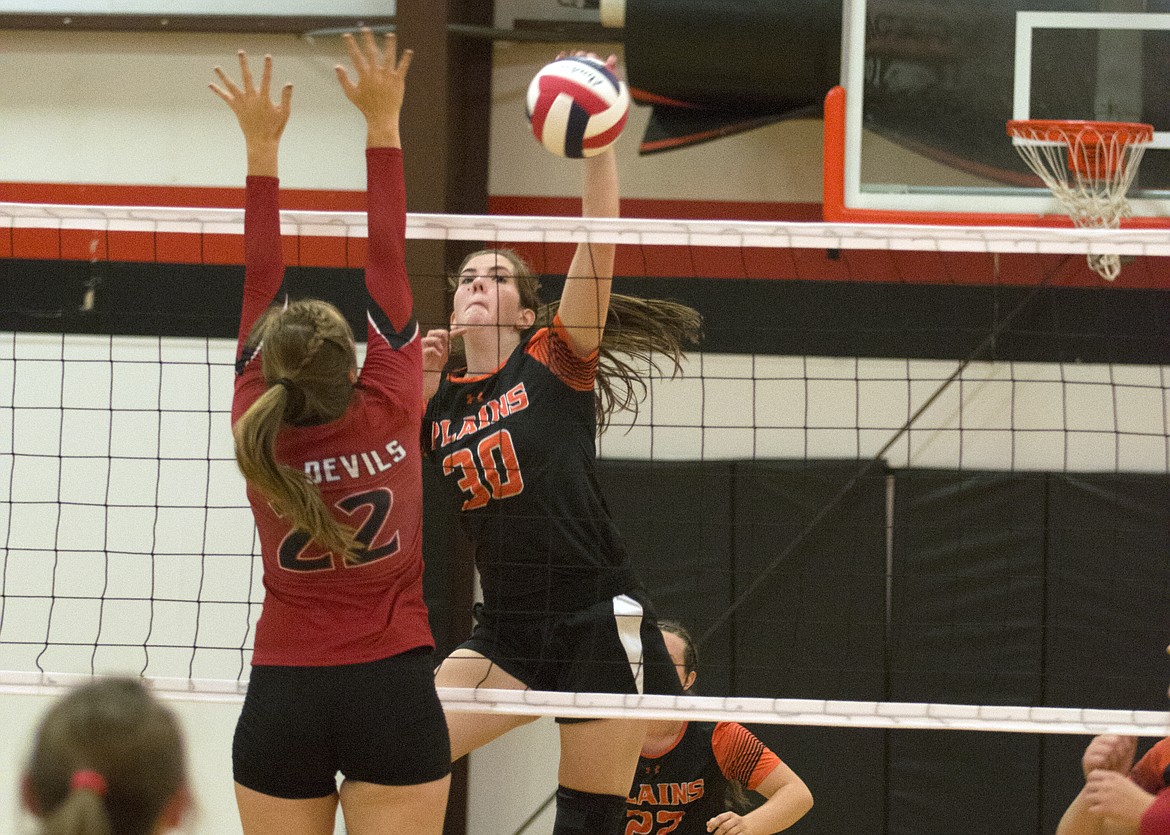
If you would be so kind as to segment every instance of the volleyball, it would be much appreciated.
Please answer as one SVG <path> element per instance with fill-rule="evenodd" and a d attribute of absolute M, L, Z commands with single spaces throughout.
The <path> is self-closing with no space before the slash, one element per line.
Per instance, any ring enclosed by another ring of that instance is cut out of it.
<path fill-rule="evenodd" d="M 602 152 L 616 141 L 626 123 L 629 107 L 628 87 L 600 61 L 584 57 L 567 57 L 552 62 L 541 69 L 532 80 L 527 91 L 526 108 L 534 136 L 548 151 L 563 157 L 576 158 L 591 157 Z"/>

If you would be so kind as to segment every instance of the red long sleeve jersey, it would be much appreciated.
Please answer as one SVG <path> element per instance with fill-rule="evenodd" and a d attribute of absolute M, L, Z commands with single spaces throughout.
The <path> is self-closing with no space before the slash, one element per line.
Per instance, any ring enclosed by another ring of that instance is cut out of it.
<path fill-rule="evenodd" d="M 369 246 L 365 283 L 369 294 L 366 358 L 347 412 L 338 420 L 318 426 L 282 426 L 276 441 L 276 460 L 308 475 L 336 517 L 355 529 L 357 539 L 365 546 L 356 565 L 328 551 L 276 514 L 265 497 L 249 485 L 247 490 L 259 534 L 264 570 L 265 599 L 255 634 L 253 664 L 311 666 L 363 663 L 433 644 L 422 594 L 422 497 L 419 441 L 422 389 L 421 346 L 404 265 L 405 203 L 401 152 L 394 148 L 367 151 Z M 249 348 L 246 338 L 257 320 L 279 296 L 283 277 L 276 179 L 248 177 L 245 226 L 246 276 L 232 417 L 233 424 L 267 388 L 261 369 L 262 343 Z"/>
<path fill-rule="evenodd" d="M 1146 791 L 1156 795 L 1155 802 L 1142 817 L 1139 828 L 1139 835 L 1170 835 L 1170 764 L 1170 736 L 1157 742 L 1135 765 L 1130 774 L 1131 779 Z"/>
<path fill-rule="evenodd" d="M 1166 737 L 1155 744 L 1132 768 L 1130 774 L 1131 779 L 1149 793 L 1156 794 L 1170 785 L 1170 737 Z"/>
<path fill-rule="evenodd" d="M 1156 797 L 1153 804 L 1147 809 L 1140 820 L 1138 834 L 1143 835 L 1170 835 L 1170 789 L 1163 789 Z"/>
<path fill-rule="evenodd" d="M 627 821 L 625 835 L 695 835 L 706 832 L 707 821 L 726 810 L 725 793 L 728 780 L 736 780 L 752 791 L 779 765 L 779 758 L 744 727 L 736 723 L 692 723 L 687 723 L 675 744 L 660 756 L 640 756 L 630 795 L 627 799 Z"/>

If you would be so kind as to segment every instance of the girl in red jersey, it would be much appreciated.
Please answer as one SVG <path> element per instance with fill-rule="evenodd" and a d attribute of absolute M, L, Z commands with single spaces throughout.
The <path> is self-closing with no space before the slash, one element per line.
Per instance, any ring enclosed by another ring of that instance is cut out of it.
<path fill-rule="evenodd" d="M 341 89 L 367 120 L 369 250 L 366 269 L 368 349 L 359 376 L 352 332 L 337 308 L 318 300 L 289 301 L 284 297 L 276 181 L 278 143 L 289 114 L 292 85 L 284 87 L 279 104 L 270 100 L 271 61 L 267 57 L 258 87 L 241 52 L 241 85 L 216 68 L 222 86 L 211 87 L 234 111 L 246 138 L 248 167 L 245 224 L 246 276 L 232 419 L 237 455 L 260 536 L 266 594 L 255 634 L 252 675 L 232 748 L 238 806 L 246 835 L 332 834 L 339 801 L 350 833 L 441 833 L 449 779 L 449 750 L 446 727 L 431 675 L 433 642 L 422 597 L 420 424 L 421 348 L 404 261 L 405 209 L 399 118 L 411 52 L 397 60 L 394 35 L 387 36 L 384 55 L 367 29 L 360 44 L 345 36 L 357 79 L 337 67 Z"/>
<path fill-rule="evenodd" d="M 462 504 L 462 522 L 474 542 L 484 599 L 472 637 L 444 661 L 436 674 L 439 686 L 629 693 L 678 693 L 678 682 L 642 587 L 634 576 L 594 476 L 597 426 L 614 405 L 631 405 L 638 386 L 628 361 L 608 352 L 615 349 L 642 359 L 672 358 L 677 368 L 683 342 L 697 338 L 700 320 L 694 311 L 679 305 L 611 297 L 615 246 L 585 243 L 577 247 L 554 318 L 538 303 L 536 279 L 514 252 L 490 250 L 470 255 L 457 273 L 450 330 L 431 330 L 424 341 L 430 447 L 453 493 Z M 561 754 L 554 835 L 621 835 L 625 801 L 646 724 L 641 720 L 607 719 L 582 722 L 560 721 Z M 453 713 L 448 716 L 453 760 L 530 721 L 530 717 Z M 584 161 L 584 215 L 616 217 L 620 205 L 613 149 Z M 462 356 L 444 372 L 451 336 L 462 338 Z"/>
<path fill-rule="evenodd" d="M 1108 734 L 1094 737 L 1082 756 L 1082 768 L 1086 782 L 1083 788 L 1066 810 L 1058 826 L 1056 835 L 1170 835 L 1170 736 L 1162 739 L 1149 749 L 1137 763 L 1133 763 L 1137 747 L 1137 737 Z"/>
<path fill-rule="evenodd" d="M 138 679 L 113 678 L 96 680 L 73 689 L 53 705 L 38 726 L 22 781 L 22 805 L 38 819 L 38 835 L 157 835 L 180 828 L 191 806 L 183 735 L 174 713 L 154 698 Z"/>
<path fill-rule="evenodd" d="M 1137 763 L 1133 762 L 1137 748 L 1137 737 L 1108 734 L 1094 737 L 1083 754 L 1082 763 L 1085 785 L 1066 810 L 1057 828 L 1056 835 L 1170 835 L 1170 737 L 1163 738 L 1147 751 Z"/>
<path fill-rule="evenodd" d="M 650 722 L 627 804 L 626 835 L 655 835 L 669 832 L 675 835 L 765 835 L 789 828 L 812 808 L 813 798 L 805 783 L 782 761 L 743 726 L 732 722 L 704 723 L 666 720 Z M 697 651 L 686 629 L 670 620 L 659 623 L 684 690 L 689 692 L 696 682 Z M 723 811 L 729 806 L 747 807 L 743 787 L 767 797 L 762 805 L 749 812 Z"/>
<path fill-rule="evenodd" d="M 1085 786 L 1065 812 L 1057 829 L 1057 835 L 1170 835 L 1170 737 L 1164 738 L 1153 746 L 1137 763 L 1133 764 L 1138 738 L 1130 736 L 1102 735 L 1094 738 L 1084 752 L 1082 766 L 1085 776 Z"/>

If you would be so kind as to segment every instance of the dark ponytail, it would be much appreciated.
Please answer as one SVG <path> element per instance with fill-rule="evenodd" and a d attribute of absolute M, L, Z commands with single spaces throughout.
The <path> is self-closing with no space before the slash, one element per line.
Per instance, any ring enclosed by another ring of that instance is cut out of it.
<path fill-rule="evenodd" d="M 698 652 L 694 641 L 688 630 L 680 622 L 666 619 L 657 621 L 660 630 L 676 636 L 682 641 L 684 647 L 683 658 L 683 675 L 684 679 L 692 673 L 697 673 L 698 659 Z M 754 805 L 748 796 L 744 785 L 736 780 L 728 780 L 726 785 L 724 801 L 725 807 L 740 814 L 750 811 Z"/>

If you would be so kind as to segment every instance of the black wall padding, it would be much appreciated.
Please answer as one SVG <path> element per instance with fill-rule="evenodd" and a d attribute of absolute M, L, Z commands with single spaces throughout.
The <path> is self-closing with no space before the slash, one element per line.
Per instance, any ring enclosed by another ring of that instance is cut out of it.
<path fill-rule="evenodd" d="M 599 476 L 609 507 L 626 542 L 632 564 L 645 585 L 660 617 L 681 621 L 698 641 L 718 615 L 730 606 L 734 565 L 731 506 L 732 465 L 727 462 L 654 462 L 605 460 L 599 463 Z M 700 649 L 698 691 L 723 696 L 730 691 L 732 670 L 736 662 L 731 641 L 733 623 L 715 632 Z"/>
<path fill-rule="evenodd" d="M 1165 650 L 1170 640 L 1170 479 L 1164 476 L 1074 474 L 1050 476 L 1050 574 L 1046 652 L 1045 702 L 1050 705 L 1159 710 L 1167 708 L 1166 692 L 1170 669 Z"/>
<path fill-rule="evenodd" d="M 980 344 L 994 326 L 1030 292 L 1027 288 L 871 282 L 862 274 L 850 281 L 623 277 L 621 291 L 636 295 L 674 299 L 695 306 L 704 316 L 703 352 L 897 358 L 964 359 Z M 234 338 L 238 328 L 243 276 L 242 267 L 0 259 L 0 329 L 21 332 L 119 334 Z M 1170 364 L 1170 290 L 1103 288 L 1046 288 L 983 359 L 1154 364 Z M 286 269 L 285 282 L 292 297 L 312 296 L 329 299 L 343 311 L 360 341 L 365 338 L 365 298 L 360 269 L 306 268 Z M 544 298 L 559 298 L 564 277 L 541 276 Z M 100 278 L 94 309 L 80 312 L 88 280 Z M 775 277 L 791 278 L 796 268 L 786 253 L 775 258 Z M 952 280 L 941 261 L 933 278 L 940 282 Z M 440 323 L 421 323 L 424 329 Z"/>
<path fill-rule="evenodd" d="M 1166 710 L 1170 665 L 1165 649 L 1170 640 L 1170 478 L 1150 475 L 1072 474 L 1050 476 L 1049 582 L 1047 604 L 1045 703 L 1054 706 L 1082 706 L 1121 709 Z M 1079 762 L 1088 736 L 1058 736 L 1045 738 L 1046 779 L 1041 804 L 1044 817 L 1041 832 L 1053 832 L 1062 812 L 1083 783 Z M 1155 740 L 1145 738 L 1144 748 Z"/>
<path fill-rule="evenodd" d="M 897 474 L 895 512 L 889 695 L 891 701 L 1021 705 L 1037 704 L 1042 691 L 1045 516 L 1047 477 L 1043 474 L 970 473 L 903 471 Z M 889 833 L 955 833 L 1037 833 L 1038 760 L 1040 741 L 1031 734 L 908 731 L 889 734 Z"/>
<path fill-rule="evenodd" d="M 893 628 L 891 636 L 890 700 L 1162 710 L 1166 707 L 1165 692 L 1170 670 L 1163 651 L 1170 635 L 1170 481 L 1166 476 L 899 472 L 897 478 Z M 1015 734 L 903 732 L 890 734 L 889 833 L 1050 833 L 1082 784 L 1079 761 L 1088 737 Z"/>
<path fill-rule="evenodd" d="M 860 469 L 859 462 L 661 462 L 599 461 L 599 476 L 635 566 L 661 615 L 682 620 L 700 638 L 758 577 L 765 582 L 700 649 L 700 691 L 714 695 L 1165 710 L 1170 667 L 1164 651 L 1170 639 L 1170 478 L 1163 476 L 872 470 L 771 572 L 767 569 Z M 1079 764 L 1086 736 L 936 731 L 889 731 L 771 725 L 751 728 L 809 784 L 816 802 L 813 812 L 789 831 L 795 835 L 987 835 L 1049 835 L 1083 782 Z M 445 553 L 456 545 L 454 508 L 441 497 L 430 472 L 427 483 L 427 593 L 440 644 L 460 641 L 467 630 L 442 617 L 463 564 Z M 892 558 L 887 572 L 887 495 L 893 485 Z"/>
<path fill-rule="evenodd" d="M 898 473 L 895 506 L 894 551 L 889 700 L 896 701 L 947 701 L 968 704 L 1036 704 L 1042 692 L 1041 665 L 1043 612 L 1046 475 L 1040 474 L 971 473 L 904 471 Z"/>
<path fill-rule="evenodd" d="M 899 731 L 890 733 L 889 816 L 886 835 L 989 835 L 1041 835 L 1037 798 L 1040 776 L 1037 770 L 1041 742 L 1036 735 L 982 732 L 934 731 Z"/>
<path fill-rule="evenodd" d="M 704 316 L 704 338 L 699 348 L 704 352 L 889 358 L 966 359 L 1004 318 L 1034 291 L 1021 287 L 868 282 L 860 275 L 852 281 L 727 279 L 636 277 L 622 278 L 622 292 L 649 298 L 668 298 L 696 307 Z M 1048 287 L 1038 293 L 1026 309 L 981 357 L 985 360 L 1170 364 L 1170 290 Z M 564 278 L 541 276 L 544 297 L 558 298 Z M 776 256 L 777 277 L 792 275 L 788 256 Z M 944 281 L 944 266 L 935 277 Z"/>
<path fill-rule="evenodd" d="M 878 466 L 848 492 L 839 505 L 808 533 L 736 615 L 736 696 L 882 700 L 885 687 L 884 617 L 885 603 L 886 468 Z M 885 732 L 790 726 L 763 726 L 753 729 L 811 786 L 817 806 L 791 833 L 871 833 L 879 830 L 885 809 Z M 740 593 L 806 530 L 816 516 L 860 470 L 860 462 L 757 462 L 737 463 L 735 485 L 737 584 Z"/>
<path fill-rule="evenodd" d="M 737 614 L 738 665 L 735 696 L 881 700 L 885 687 L 884 633 L 885 601 L 886 476 L 884 467 L 877 466 L 857 482 L 841 502 L 810 530 L 809 525 L 861 468 L 858 462 L 756 462 L 737 463 L 735 473 L 737 584 L 741 592 L 764 573 L 771 563 L 809 530 Z"/>

